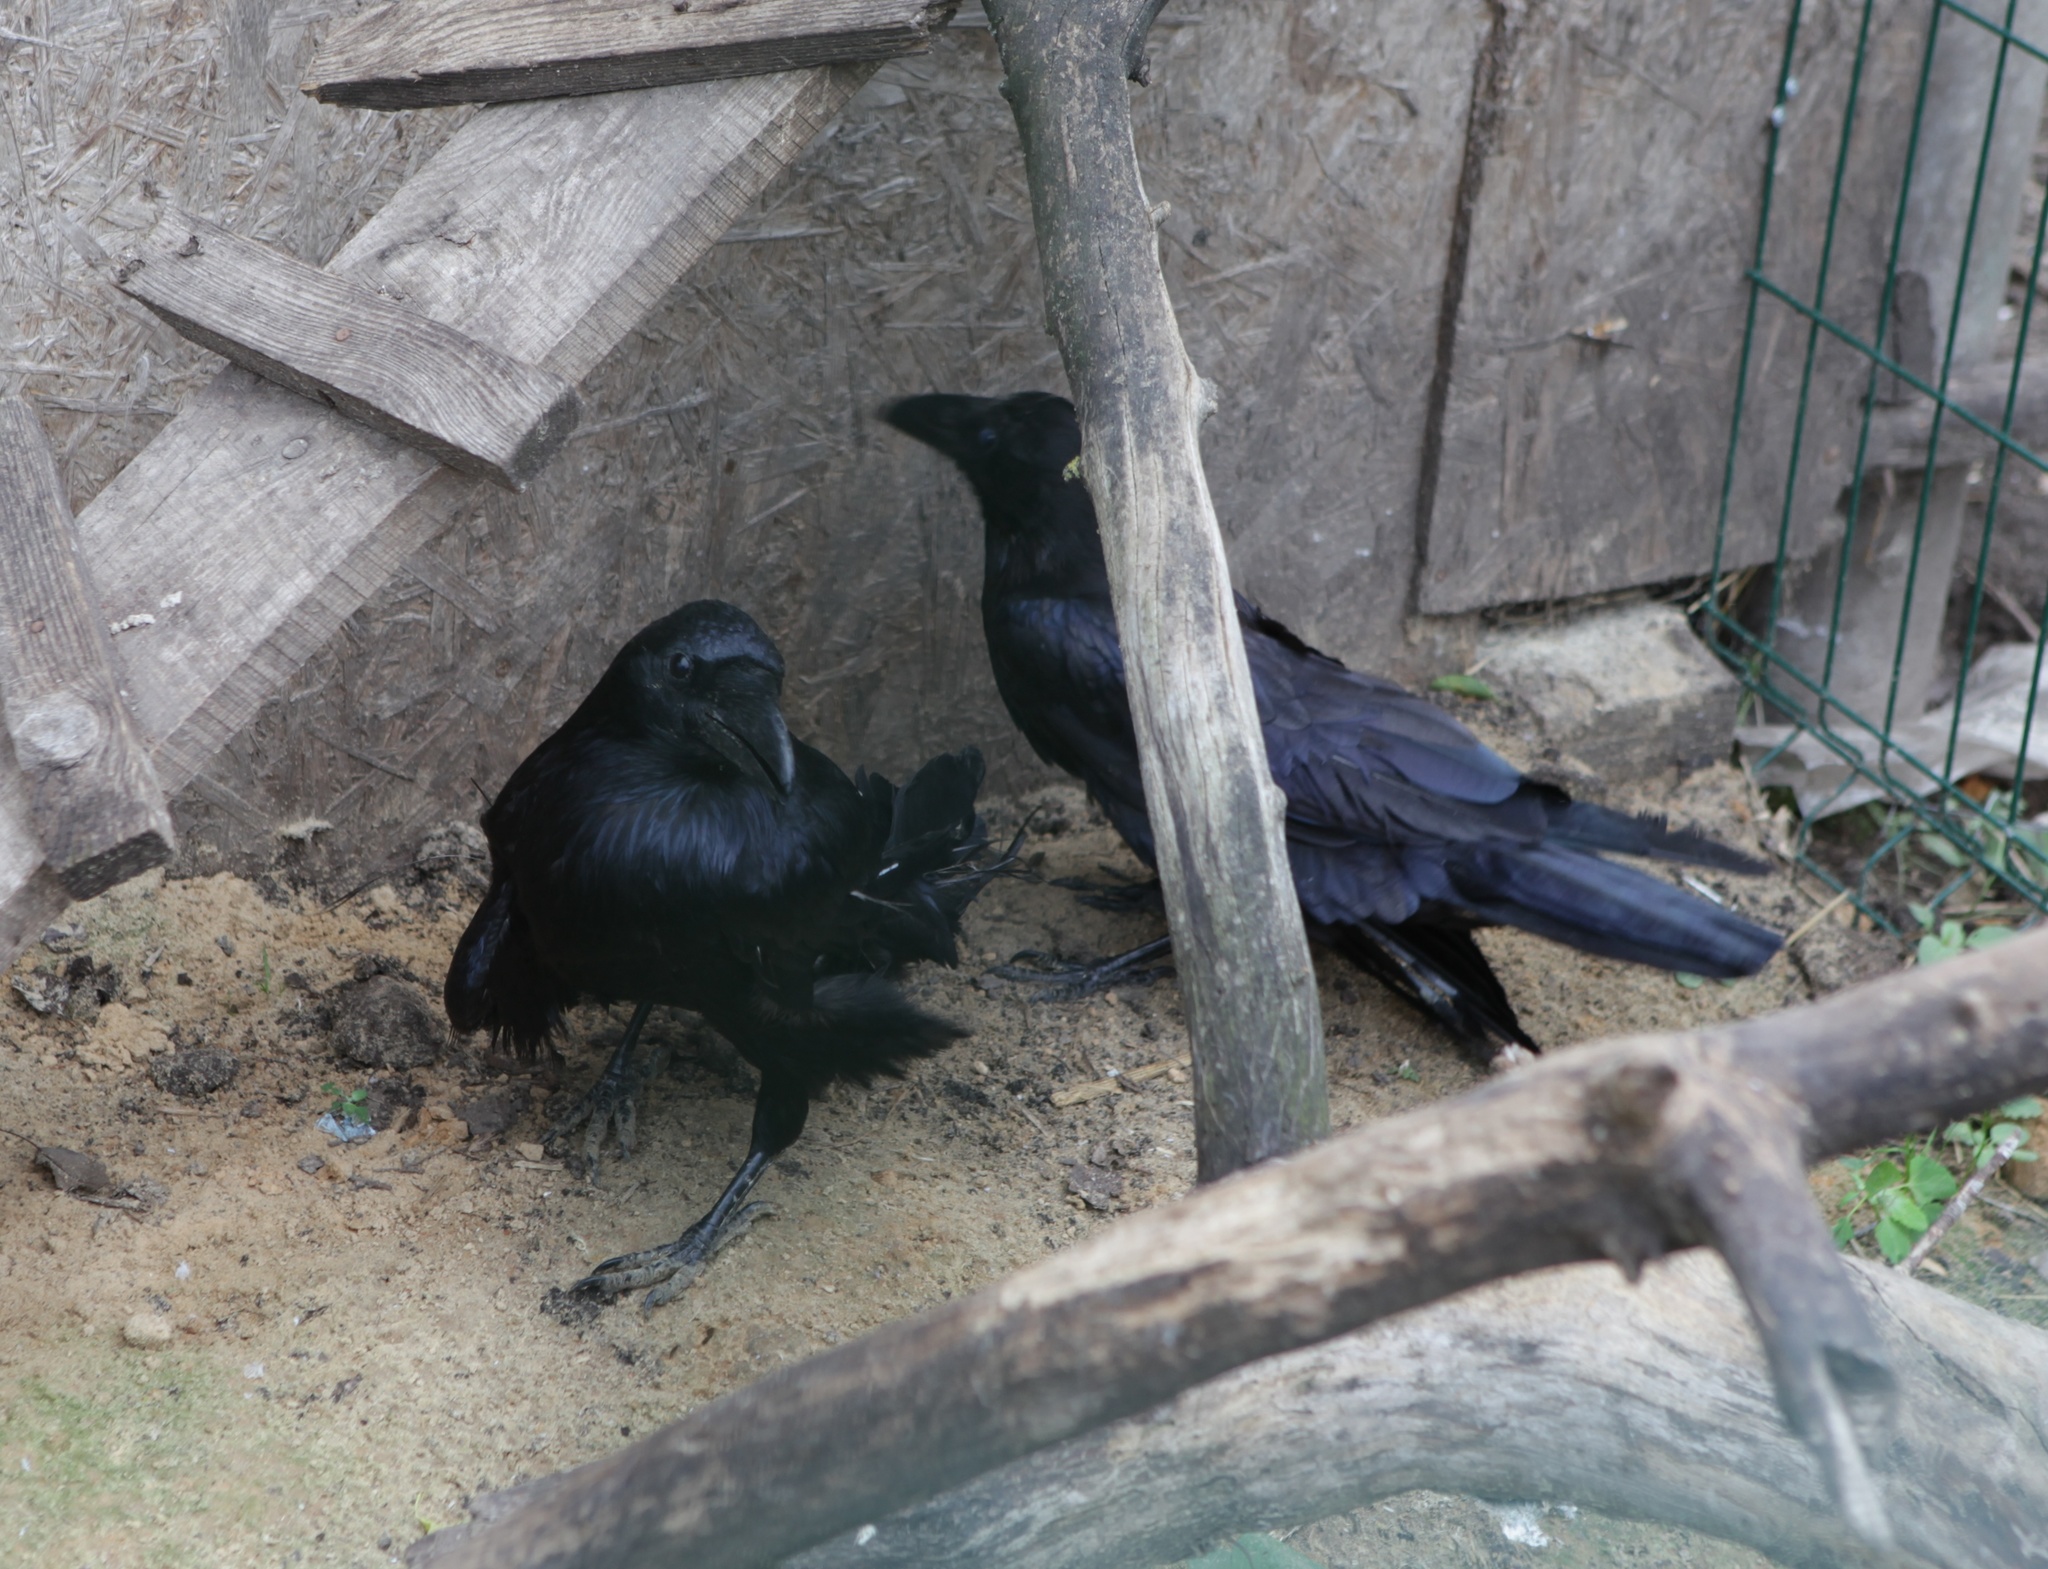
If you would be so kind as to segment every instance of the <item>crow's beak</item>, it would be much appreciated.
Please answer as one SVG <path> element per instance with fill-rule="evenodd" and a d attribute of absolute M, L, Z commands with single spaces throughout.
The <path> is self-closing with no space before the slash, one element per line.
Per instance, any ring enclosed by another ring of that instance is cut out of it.
<path fill-rule="evenodd" d="M 906 397 L 885 405 L 880 412 L 883 420 L 904 433 L 957 460 L 972 454 L 971 440 L 992 400 L 961 395 L 933 393 Z"/>
<path fill-rule="evenodd" d="M 795 767 L 792 741 L 781 713 L 771 703 L 739 709 L 713 708 L 703 727 L 704 739 L 742 773 L 772 786 L 780 796 L 787 797 L 793 787 Z"/>

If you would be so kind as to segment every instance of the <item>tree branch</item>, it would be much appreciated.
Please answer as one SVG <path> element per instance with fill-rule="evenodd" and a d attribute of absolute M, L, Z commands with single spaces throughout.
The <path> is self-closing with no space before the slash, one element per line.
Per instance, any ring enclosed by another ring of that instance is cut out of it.
<path fill-rule="evenodd" d="M 1637 1288 L 1605 1265 L 1577 1265 L 1492 1284 L 1323 1344 L 1246 1366 L 1153 1410 L 1011 1464 L 941 1497 L 784 1561 L 784 1569 L 1131 1569 L 1189 1558 L 1220 1534 L 1306 1523 L 1420 1486 L 1502 1501 L 1554 1499 L 1739 1541 L 1783 1563 L 1865 1568 L 1899 1560 L 1863 1546 L 1838 1516 L 1822 1471 L 1783 1424 L 1741 1294 L 1723 1262 L 1699 1249 L 1649 1266 Z M 1901 1419 L 1880 1478 L 1906 1560 L 1954 1569 L 2005 1569 L 2048 1561 L 2048 1434 L 2031 1414 L 2048 1409 L 2048 1360 L 2041 1332 L 1860 1261 L 1844 1272 L 1899 1382 Z"/>
<path fill-rule="evenodd" d="M 1940 966 L 1889 978 L 1802 1010 L 1688 1034 L 1625 1039 L 1549 1058 L 1453 1100 L 1369 1126 L 1149 1211 L 991 1287 L 762 1379 L 609 1458 L 565 1474 L 490 1529 L 428 1537 L 413 1561 L 445 1566 L 742 1566 L 783 1558 L 1032 1452 L 1141 1411 L 1240 1364 L 1301 1347 L 1474 1285 L 1546 1266 L 1610 1257 L 1631 1269 L 1671 1249 L 1711 1240 L 1729 1257 L 1765 1343 L 1781 1406 L 1822 1455 L 1862 1540 L 1880 1543 L 1889 1527 L 1840 1455 L 1856 1444 L 1835 1409 L 1867 1419 L 1897 1376 L 1802 1187 L 1784 1174 L 1794 1150 L 1807 1161 L 1904 1129 L 1935 1126 L 2048 1081 L 2048 930 Z"/>
<path fill-rule="evenodd" d="M 1076 397 L 1083 437 L 1082 473 L 1097 506 L 1115 601 L 1151 823 L 1192 1043 L 1199 1180 L 1208 1180 L 1315 1141 L 1329 1129 L 1318 1000 L 1282 831 L 1283 799 L 1271 780 L 1221 540 L 1200 460 L 1197 428 L 1212 398 L 1186 356 L 1159 266 L 1156 233 L 1136 161 L 1127 81 L 1158 0 L 986 0 L 1025 156 L 1050 319 Z"/>

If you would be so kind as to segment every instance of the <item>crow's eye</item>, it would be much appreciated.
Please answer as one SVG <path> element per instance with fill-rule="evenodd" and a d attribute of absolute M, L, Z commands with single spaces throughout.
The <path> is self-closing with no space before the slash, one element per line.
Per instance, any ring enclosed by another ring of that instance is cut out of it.
<path fill-rule="evenodd" d="M 982 450 L 991 450 L 997 445 L 998 439 L 997 432 L 991 427 L 983 427 L 978 430 L 976 437 L 977 442 Z"/>
<path fill-rule="evenodd" d="M 687 680 L 692 674 L 695 668 L 695 659 L 687 653 L 677 653 L 670 656 L 669 669 L 672 676 L 679 680 Z"/>

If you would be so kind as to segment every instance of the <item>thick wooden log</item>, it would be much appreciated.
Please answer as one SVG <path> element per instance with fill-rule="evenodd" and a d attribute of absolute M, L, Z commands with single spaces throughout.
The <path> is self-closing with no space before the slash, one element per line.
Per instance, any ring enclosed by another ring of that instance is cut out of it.
<path fill-rule="evenodd" d="M 120 692 L 109 627 L 78 554 L 70 509 L 40 422 L 24 400 L 0 398 L 0 692 L 15 759 L 27 786 L 29 826 L 51 873 L 70 897 L 87 898 L 171 858 L 176 840 L 163 791 Z"/>
<path fill-rule="evenodd" d="M 328 272 L 199 218 L 173 213 L 114 275 L 116 284 L 187 337 L 290 391 L 325 403 L 372 429 L 396 437 L 460 472 L 522 490 L 565 444 L 581 413 L 576 387 L 560 375 L 517 360 L 348 277 Z"/>
<path fill-rule="evenodd" d="M 2048 1080 L 2048 931 L 1930 970 L 1915 970 L 1786 1014 L 1679 1035 L 1620 1040 L 1545 1059 L 1451 1101 L 1378 1123 L 1204 1188 L 974 1294 L 757 1381 L 614 1455 L 554 1479 L 491 1526 L 420 1543 L 412 1561 L 435 1566 L 737 1566 L 771 1562 L 942 1492 L 981 1472 L 1152 1406 L 1231 1368 L 1316 1342 L 1477 1284 L 1552 1265 L 1612 1257 L 1632 1272 L 1662 1252 L 1703 1240 L 1715 1203 L 1743 1186 L 1749 1168 L 1730 1130 L 1791 1143 L 1807 1161 L 1907 1129 L 1927 1128 Z M 1764 1187 L 1744 1225 L 1713 1239 L 1729 1254 L 1771 1358 L 1779 1405 L 1798 1418 L 1816 1383 L 1807 1359 L 1847 1350 L 1832 1380 L 1858 1394 L 1897 1379 L 1860 1295 L 1775 1323 L 1781 1297 L 1754 1287 L 1785 1235 L 1822 1231 L 1808 1195 Z M 1868 1500 L 1844 1500 L 1844 1468 L 1824 1441 L 1803 1474 L 1864 1513 L 1848 1525 L 1869 1543 Z M 1872 1487 L 1881 1541 L 1893 1456 L 1884 1449 Z"/>
<path fill-rule="evenodd" d="M 231 367 L 194 398 L 78 516 L 78 535 L 111 621 L 149 612 L 156 622 L 124 634 L 115 652 L 127 700 L 167 791 L 184 786 L 371 594 L 468 504 L 477 484 L 412 448 Z M 579 382 L 831 118 L 873 70 L 852 65 L 625 94 L 488 108 L 474 115 L 329 264 L 329 271 L 403 296 L 410 307 L 506 354 Z M 0 956 L 10 957 L 63 908 L 62 884 L 36 874 L 43 861 L 9 770 L 0 773 Z"/>
<path fill-rule="evenodd" d="M 1733 1277 L 1713 1254 L 1697 1250 L 1649 1266 L 1635 1286 L 1607 1265 L 1577 1265 L 1488 1285 L 1315 1347 L 1249 1365 L 1148 1412 L 998 1470 L 946 1495 L 786 1560 L 786 1569 L 1120 1569 L 1178 1561 L 1224 1533 L 1310 1522 L 1421 1486 L 1502 1501 L 1551 1499 L 1736 1540 L 1786 1564 L 1880 1565 L 1842 1524 L 1810 1459 L 1779 1418 L 1768 1370 Z M 2045 1561 L 2037 1523 L 2048 1520 L 2048 1436 L 2034 1414 L 2048 1409 L 2048 1353 L 2040 1331 L 1860 1261 L 1846 1275 L 1878 1326 L 1903 1397 L 1885 1488 L 1903 1549 L 1940 1569 L 2003 1569 Z"/>
<path fill-rule="evenodd" d="M 1160 873 L 1192 1042 L 1199 1178 L 1209 1180 L 1316 1140 L 1329 1126 L 1319 1007 L 1282 828 L 1284 802 L 1270 775 L 1219 529 L 1200 460 L 1198 428 L 1212 397 L 1187 357 L 1159 266 L 1156 222 L 1145 196 L 1132 139 L 1128 82 L 1159 0 L 1076 6 L 1045 0 L 986 0 L 1025 154 L 1049 315 L 1076 398 L 1084 442 L 1080 468 L 1100 517 Z"/>
<path fill-rule="evenodd" d="M 599 0 L 521 0 L 481 7 L 459 0 L 392 0 L 340 22 L 312 62 L 304 90 L 325 102 L 385 109 L 604 93 L 885 58 L 928 50 L 931 29 L 949 19 L 958 0 L 748 0 L 745 4 Z"/>

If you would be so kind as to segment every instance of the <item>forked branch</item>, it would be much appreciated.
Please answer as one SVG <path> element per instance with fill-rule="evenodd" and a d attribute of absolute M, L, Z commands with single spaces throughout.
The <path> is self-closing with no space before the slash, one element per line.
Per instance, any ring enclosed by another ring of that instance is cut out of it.
<path fill-rule="evenodd" d="M 1711 1242 L 1726 1254 L 1765 1342 L 1780 1404 L 1813 1448 L 1856 1536 L 1883 1552 L 1886 1476 L 1863 1453 L 1897 1377 L 1796 1175 L 1797 1163 L 1952 1119 L 2048 1082 L 2048 931 L 1940 966 L 1885 979 L 1805 1009 L 1687 1034 L 1623 1039 L 1554 1056 L 1458 1098 L 1349 1133 L 1147 1212 L 989 1288 L 760 1380 L 607 1459 L 552 1479 L 490 1527 L 427 1538 L 413 1560 L 434 1565 L 739 1566 L 775 1562 L 1035 1451 L 1152 1407 L 1231 1368 L 1309 1344 L 1481 1283 L 1553 1265 L 1611 1257 L 1630 1270 L 1672 1249 Z"/>

